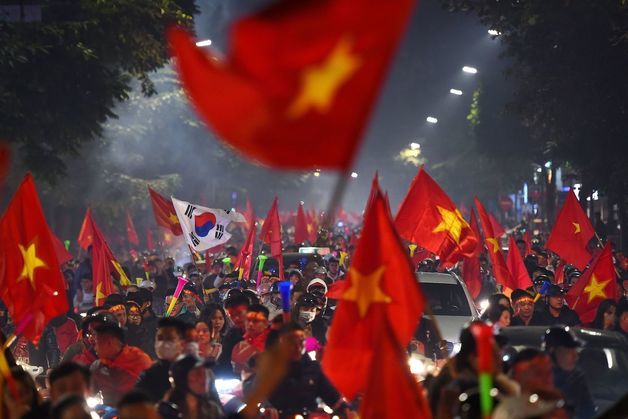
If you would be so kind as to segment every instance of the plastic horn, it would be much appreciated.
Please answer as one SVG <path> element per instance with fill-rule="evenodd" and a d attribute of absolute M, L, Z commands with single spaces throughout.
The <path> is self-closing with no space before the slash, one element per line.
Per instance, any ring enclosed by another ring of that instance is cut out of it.
<path fill-rule="evenodd" d="M 268 258 L 268 257 L 262 254 L 261 253 L 258 257 L 258 271 L 256 281 L 256 287 L 259 287 L 261 280 L 262 275 L 265 262 Z"/>
<path fill-rule="evenodd" d="M 415 252 L 418 246 L 415 244 L 409 244 L 408 247 L 410 251 L 410 257 L 414 257 Z"/>
<path fill-rule="evenodd" d="M 285 323 L 290 320 L 290 294 L 292 287 L 292 283 L 289 281 L 280 281 L 279 284 L 279 289 L 282 301 L 282 309 Z"/>
<path fill-rule="evenodd" d="M 138 277 L 135 279 L 138 287 L 140 287 L 142 282 L 143 282 L 143 278 L 139 277 Z"/>
<path fill-rule="evenodd" d="M 346 252 L 341 251 L 340 254 L 339 265 L 343 267 L 347 256 L 348 256 L 348 253 Z"/>
<path fill-rule="evenodd" d="M 67 251 L 69 251 L 70 246 L 71 242 L 70 240 L 64 240 L 64 246 Z"/>
<path fill-rule="evenodd" d="M 188 280 L 181 276 L 179 277 L 178 278 L 178 283 L 174 293 L 173 298 L 170 303 L 166 313 L 166 317 L 170 316 L 171 313 L 184 287 L 188 282 Z"/>
<path fill-rule="evenodd" d="M 480 405 L 483 419 L 490 419 L 493 406 L 493 401 L 490 393 L 493 387 L 493 333 L 491 327 L 485 324 L 472 324 L 471 331 L 475 339 L 478 357 L 477 365 L 480 396 Z"/>

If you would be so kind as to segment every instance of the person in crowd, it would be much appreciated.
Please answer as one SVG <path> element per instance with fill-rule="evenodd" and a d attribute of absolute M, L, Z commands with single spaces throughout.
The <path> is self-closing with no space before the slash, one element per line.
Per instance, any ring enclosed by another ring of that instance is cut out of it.
<path fill-rule="evenodd" d="M 217 376 L 221 377 L 223 375 L 229 376 L 233 375 L 232 359 L 231 358 L 233 349 L 237 343 L 243 340 L 245 329 L 245 324 L 249 303 L 249 299 L 240 293 L 227 298 L 224 305 L 227 315 L 233 325 L 226 334 L 222 342 L 222 351 L 218 359 L 214 370 Z"/>
<path fill-rule="evenodd" d="M 511 321 L 511 317 L 510 310 L 506 306 L 500 305 L 490 306 L 487 311 L 487 319 L 490 324 L 493 325 L 496 334 L 500 329 L 510 326 Z"/>
<path fill-rule="evenodd" d="M 68 362 L 72 361 L 83 365 L 88 366 L 98 358 L 94 347 L 95 343 L 95 328 L 106 322 L 117 322 L 117 320 L 112 314 L 101 308 L 99 308 L 85 318 L 82 323 L 81 328 L 81 339 L 77 342 L 69 347 L 64 354 L 62 362 Z"/>
<path fill-rule="evenodd" d="M 546 297 L 546 304 L 541 311 L 536 311 L 529 325 L 540 326 L 550 326 L 560 324 L 568 326 L 576 326 L 581 324 L 578 314 L 567 306 L 564 299 L 564 291 L 559 285 L 550 285 L 547 290 Z"/>
<path fill-rule="evenodd" d="M 528 326 L 534 313 L 534 301 L 532 296 L 527 290 L 517 289 L 512 292 L 511 297 L 514 309 L 514 315 L 511 320 L 511 326 Z"/>
<path fill-rule="evenodd" d="M 46 417 L 46 409 L 39 394 L 34 380 L 28 372 L 20 367 L 12 367 L 9 372 L 13 379 L 14 387 L 7 385 L 3 385 L 3 401 L 7 411 L 9 419 L 33 419 Z M 13 390 L 17 393 L 13 395 Z"/>
<path fill-rule="evenodd" d="M 121 328 L 126 329 L 128 320 L 127 309 L 125 303 L 124 297 L 120 294 L 111 294 L 105 298 L 105 304 L 110 306 L 109 311 L 111 313 L 115 316 Z"/>
<path fill-rule="evenodd" d="M 78 286 L 76 292 L 73 302 L 73 306 L 78 310 L 78 313 L 84 313 L 95 306 L 93 285 L 93 281 L 91 271 L 91 267 L 89 271 L 90 272 L 86 272 L 80 277 L 80 281 Z"/>
<path fill-rule="evenodd" d="M 186 317 L 181 320 L 194 324 L 200 315 L 200 311 L 197 304 L 199 299 L 196 287 L 188 283 L 183 289 L 180 297 L 183 303 L 183 306 L 178 316 L 181 317 Z"/>
<path fill-rule="evenodd" d="M 201 314 L 201 319 L 204 319 L 210 326 L 209 334 L 210 344 L 214 349 L 215 355 L 215 359 L 219 357 L 222 350 L 222 342 L 228 330 L 227 316 L 225 311 L 221 305 L 217 304 L 210 304 L 205 308 Z"/>
<path fill-rule="evenodd" d="M 138 348 L 126 344 L 123 330 L 118 324 L 107 322 L 96 327 L 95 347 L 98 358 L 90 367 L 92 374 L 95 391 L 102 391 L 104 404 L 115 405 L 123 394 L 132 389 L 139 377 L 140 373 L 151 366 L 150 357 Z"/>
<path fill-rule="evenodd" d="M 595 405 L 586 379 L 582 370 L 577 367 L 578 356 L 578 350 L 584 344 L 575 337 L 568 327 L 560 326 L 555 326 L 548 329 L 545 334 L 543 344 L 545 352 L 549 354 L 553 365 L 553 374 L 555 385 L 563 394 L 566 404 L 567 409 L 571 410 L 574 418 L 590 418 L 594 417 L 595 411 Z"/>
<path fill-rule="evenodd" d="M 552 362 L 549 355 L 535 348 L 525 348 L 514 355 L 511 362 L 509 363 L 508 374 L 512 379 L 518 383 L 522 394 L 534 394 L 540 391 L 547 392 L 556 392 L 558 397 L 560 397 L 558 391 L 554 385 Z"/>
<path fill-rule="evenodd" d="M 173 384 L 173 388 L 170 394 L 166 396 L 166 400 L 176 405 L 182 417 L 193 419 L 212 419 L 221 418 L 224 416 L 214 385 L 213 375 L 210 369 L 212 364 L 207 361 L 198 358 L 192 355 L 185 355 L 176 360 L 172 366 L 170 373 Z"/>
<path fill-rule="evenodd" d="M 140 307 L 137 303 L 130 301 L 126 303 L 127 313 L 127 326 L 125 331 L 126 341 L 128 345 L 138 347 L 152 358 L 154 358 L 154 341 L 149 340 L 151 335 L 147 331 L 147 330 L 142 323 L 143 319 Z"/>
<path fill-rule="evenodd" d="M 616 321 L 617 323 L 614 330 L 618 332 L 628 338 L 628 301 L 623 299 L 617 307 L 616 312 Z"/>
<path fill-rule="evenodd" d="M 156 340 L 154 343 L 157 360 L 149 368 L 142 372 L 136 385 L 137 389 L 144 391 L 151 396 L 154 402 L 160 401 L 171 387 L 169 379 L 169 372 L 173 362 L 183 353 L 186 327 L 184 323 L 177 319 L 169 317 L 166 317 L 159 320 L 156 336 Z"/>
<path fill-rule="evenodd" d="M 314 347 L 318 348 L 326 344 L 326 338 L 328 326 L 327 321 L 320 315 L 325 301 L 313 293 L 307 293 L 300 296 L 293 308 L 293 317 L 305 330 L 309 351 L 316 350 L 311 348 Z"/>
<path fill-rule="evenodd" d="M 118 403 L 117 407 L 119 419 L 161 419 L 153 399 L 150 395 L 144 392 L 136 390 L 133 390 L 122 397 Z"/>
<path fill-rule="evenodd" d="M 155 335 L 157 328 L 157 324 L 159 319 L 153 310 L 153 295 L 151 291 L 146 288 L 142 288 L 140 287 L 136 293 L 131 298 L 127 297 L 127 300 L 137 303 L 140 307 L 142 317 L 141 322 L 145 332 L 145 339 L 151 347 L 155 339 Z M 149 355 L 153 356 L 152 351 L 146 351 Z"/>
<path fill-rule="evenodd" d="M 61 364 L 52 370 L 48 377 L 48 385 L 50 400 L 52 403 L 56 403 L 63 397 L 72 394 L 87 398 L 90 394 L 91 374 L 88 368 L 79 364 L 71 362 Z"/>
<path fill-rule="evenodd" d="M 69 394 L 56 402 L 52 407 L 50 414 L 51 419 L 91 419 L 92 417 L 85 398 L 76 394 Z"/>
<path fill-rule="evenodd" d="M 269 294 L 268 301 L 264 304 L 269 311 L 269 318 L 272 320 L 277 316 L 282 314 L 282 303 L 281 296 L 279 288 L 279 281 L 274 281 L 270 286 L 268 294 Z"/>
<path fill-rule="evenodd" d="M 594 319 L 588 327 L 603 330 L 611 330 L 615 327 L 616 319 L 615 317 L 617 305 L 614 299 L 606 299 L 601 301 L 597 309 L 596 314 Z"/>
<path fill-rule="evenodd" d="M 282 326 L 279 332 L 279 342 L 289 348 L 289 361 L 288 372 L 268 397 L 268 402 L 282 417 L 290 415 L 302 414 L 304 410 L 315 411 L 318 405 L 317 398 L 321 399 L 338 414 L 349 414 L 349 408 L 346 402 L 325 375 L 322 370 L 319 363 L 310 359 L 308 355 L 304 353 L 306 336 L 302 326 L 294 322 L 288 322 Z"/>
<path fill-rule="evenodd" d="M 43 367 L 42 368 L 46 371 L 58 365 L 61 360 L 61 353 L 57 341 L 55 332 L 53 326 L 49 324 L 44 329 L 37 346 L 21 337 L 18 340 L 18 346 L 20 342 L 26 342 L 28 362 L 30 365 Z"/>
<path fill-rule="evenodd" d="M 326 276 L 325 281 L 328 286 L 339 280 L 344 276 L 344 272 L 340 269 L 339 262 L 335 257 L 330 257 L 327 263 L 327 267 L 328 267 Z"/>
<path fill-rule="evenodd" d="M 212 341 L 212 337 L 213 329 L 211 324 L 205 319 L 201 318 L 195 323 L 196 341 L 199 346 L 199 357 L 205 359 L 210 358 L 214 360 L 217 358 L 220 353 L 220 346 L 216 345 Z"/>
<path fill-rule="evenodd" d="M 54 331 L 58 347 L 61 354 L 65 353 L 68 347 L 78 341 L 78 329 L 75 321 L 64 314 L 54 318 L 49 322 Z"/>
<path fill-rule="evenodd" d="M 233 349 L 231 358 L 235 373 L 239 375 L 244 371 L 248 372 L 248 362 L 250 358 L 264 351 L 267 337 L 270 331 L 269 326 L 269 314 L 268 310 L 265 306 L 258 304 L 248 306 L 245 323 L 245 330 L 244 339 L 236 344 Z"/>

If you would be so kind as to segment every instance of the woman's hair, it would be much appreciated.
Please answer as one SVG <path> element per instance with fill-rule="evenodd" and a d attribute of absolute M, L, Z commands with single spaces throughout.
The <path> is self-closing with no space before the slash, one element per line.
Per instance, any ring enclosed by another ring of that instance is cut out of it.
<path fill-rule="evenodd" d="M 490 305 L 487 311 L 487 318 L 490 322 L 494 324 L 498 322 L 502 315 L 504 311 L 506 311 L 510 312 L 509 308 L 503 305 Z"/>
<path fill-rule="evenodd" d="M 13 379 L 20 382 L 31 391 L 32 396 L 32 400 L 31 407 L 41 405 L 41 399 L 37 390 L 36 384 L 32 376 L 25 370 L 20 367 L 14 367 L 10 369 Z"/>
<path fill-rule="evenodd" d="M 214 317 L 215 312 L 220 311 L 224 319 L 224 323 L 222 328 L 220 331 L 220 335 L 225 335 L 228 328 L 228 318 L 224 309 L 221 305 L 213 303 L 206 306 L 201 313 L 200 318 L 207 323 L 211 331 L 212 326 L 211 322 L 213 315 Z"/>
<path fill-rule="evenodd" d="M 615 301 L 611 299 L 604 299 L 599 305 L 594 319 L 590 325 L 591 328 L 600 329 L 604 329 L 604 313 L 611 307 L 616 307 L 617 306 Z"/>
<path fill-rule="evenodd" d="M 69 394 L 64 396 L 53 405 L 51 411 L 51 419 L 61 419 L 66 410 L 78 404 L 86 407 L 86 403 L 85 399 L 81 396 L 76 394 Z"/>

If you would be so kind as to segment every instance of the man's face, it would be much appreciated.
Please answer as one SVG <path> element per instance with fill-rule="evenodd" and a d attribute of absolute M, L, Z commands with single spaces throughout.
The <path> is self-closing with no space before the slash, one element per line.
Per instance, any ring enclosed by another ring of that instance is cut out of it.
<path fill-rule="evenodd" d="M 542 255 L 537 255 L 537 263 L 539 267 L 543 267 L 544 268 L 548 266 L 548 259 L 546 256 Z"/>
<path fill-rule="evenodd" d="M 160 417 L 154 404 L 145 402 L 143 403 L 137 403 L 125 405 L 118 411 L 118 415 L 119 419 L 159 419 Z"/>
<path fill-rule="evenodd" d="M 169 360 L 174 360 L 183 352 L 184 344 L 183 340 L 174 327 L 161 327 L 157 329 L 155 340 L 161 345 L 165 344 L 170 347 L 166 353 L 161 354 L 157 353 L 158 357 L 163 356 Z M 170 349 L 173 351 L 170 354 Z"/>
<path fill-rule="evenodd" d="M 119 346 L 117 340 L 111 336 L 102 334 L 96 333 L 95 338 L 95 345 L 94 345 L 97 355 L 102 359 L 113 359 L 117 354 L 119 350 Z"/>
<path fill-rule="evenodd" d="M 53 403 L 63 396 L 71 394 L 87 397 L 89 390 L 89 385 L 85 380 L 83 375 L 78 371 L 65 376 L 54 381 L 50 386 L 50 397 Z"/>
<path fill-rule="evenodd" d="M 556 310 L 560 310 L 563 307 L 564 303 L 564 298 L 561 294 L 556 296 L 552 296 L 548 297 L 548 303 L 550 307 Z"/>
<path fill-rule="evenodd" d="M 221 274 L 222 270 L 222 265 L 218 264 L 216 264 L 212 266 L 211 271 L 213 274 L 217 275 Z"/>
<path fill-rule="evenodd" d="M 245 326 L 247 334 L 252 337 L 259 336 L 268 326 L 268 320 L 263 313 L 259 312 L 248 312 L 246 316 Z"/>
<path fill-rule="evenodd" d="M 140 309 L 135 307 L 131 307 L 129 311 L 128 318 L 128 323 L 131 324 L 139 326 L 141 324 L 142 318 L 142 314 Z"/>
<path fill-rule="evenodd" d="M 235 326 L 243 330 L 245 329 L 245 321 L 248 307 L 243 304 L 234 307 L 226 308 L 227 314 L 230 319 Z"/>
<path fill-rule="evenodd" d="M 81 279 L 81 287 L 84 293 L 92 293 L 93 291 L 93 281 L 89 279 Z"/>
<path fill-rule="evenodd" d="M 329 269 L 330 273 L 335 274 L 337 273 L 339 268 L 339 264 L 337 262 L 333 262 L 329 264 Z"/>
<path fill-rule="evenodd" d="M 559 368 L 566 371 L 571 371 L 575 369 L 578 359 L 578 352 L 577 348 L 568 348 L 560 346 L 556 348 L 555 353 L 556 361 Z"/>
<path fill-rule="evenodd" d="M 182 294 L 182 300 L 184 305 L 186 305 L 189 310 L 195 310 L 196 308 L 196 302 L 195 297 L 193 293 L 187 290 L 184 290 Z"/>
<path fill-rule="evenodd" d="M 200 395 L 204 395 L 208 393 L 209 389 L 209 379 L 207 370 L 203 367 L 197 367 L 190 370 L 188 374 L 188 387 L 193 394 Z"/>
<path fill-rule="evenodd" d="M 526 319 L 532 317 L 534 309 L 534 304 L 532 298 L 523 298 L 516 303 L 516 309 L 518 313 L 519 317 Z"/>
<path fill-rule="evenodd" d="M 116 318 L 118 322 L 121 327 L 125 326 L 127 322 L 127 317 L 126 308 L 123 306 L 119 307 L 114 307 L 111 312 L 113 313 Z"/>
<path fill-rule="evenodd" d="M 282 343 L 286 344 L 289 350 L 289 360 L 296 361 L 300 360 L 304 352 L 305 344 L 305 333 L 300 330 L 296 330 L 282 336 L 281 339 Z"/>

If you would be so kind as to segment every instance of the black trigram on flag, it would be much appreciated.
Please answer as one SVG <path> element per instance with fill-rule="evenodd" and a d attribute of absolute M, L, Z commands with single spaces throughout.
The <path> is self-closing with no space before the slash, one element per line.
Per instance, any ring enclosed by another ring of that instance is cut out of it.
<path fill-rule="evenodd" d="M 215 234 L 215 238 L 217 239 L 221 239 L 224 234 L 224 226 L 220 224 L 217 224 L 215 228 L 216 229 Z"/>
<path fill-rule="evenodd" d="M 192 242 L 194 246 L 198 246 L 200 244 L 200 240 L 199 239 L 194 232 L 190 232 L 189 234 L 191 241 Z"/>
<path fill-rule="evenodd" d="M 195 206 L 188 204 L 187 209 L 186 207 L 185 215 L 189 218 L 191 219 L 192 218 L 192 214 L 193 212 L 196 208 Z"/>

